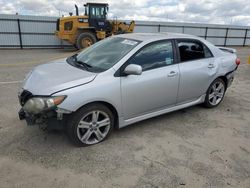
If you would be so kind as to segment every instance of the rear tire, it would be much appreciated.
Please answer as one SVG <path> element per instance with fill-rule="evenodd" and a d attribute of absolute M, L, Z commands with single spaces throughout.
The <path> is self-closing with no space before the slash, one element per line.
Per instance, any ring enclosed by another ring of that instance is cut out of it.
<path fill-rule="evenodd" d="M 83 49 L 87 47 L 88 47 L 93 44 L 97 41 L 96 37 L 93 33 L 87 32 L 83 33 L 82 33 L 77 37 L 76 46 L 79 49 Z"/>
<path fill-rule="evenodd" d="M 208 108 L 212 108 L 218 106 L 222 101 L 224 97 L 226 90 L 226 85 L 224 81 L 220 78 L 217 78 L 212 82 L 207 91 L 204 103 L 204 106 Z"/>
<path fill-rule="evenodd" d="M 99 143 L 103 141 L 109 136 L 113 129 L 114 125 L 114 116 L 110 110 L 110 109 L 105 106 L 101 104 L 90 104 L 92 105 L 85 106 L 81 108 L 73 114 L 72 115 L 69 119 L 66 129 L 68 135 L 70 139 L 75 145 L 80 146 L 86 146 L 93 145 Z"/>

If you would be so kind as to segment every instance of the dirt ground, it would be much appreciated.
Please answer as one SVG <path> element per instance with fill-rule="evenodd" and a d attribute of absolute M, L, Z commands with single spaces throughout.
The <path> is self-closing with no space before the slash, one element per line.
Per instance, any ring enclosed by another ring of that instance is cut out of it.
<path fill-rule="evenodd" d="M 247 63 L 247 59 L 250 54 L 250 48 L 238 48 L 238 54 L 241 59 L 242 63 L 237 71 L 233 85 L 229 88 L 221 105 L 213 109 L 206 109 L 200 106 L 196 106 L 183 110 L 178 111 L 138 123 L 116 131 L 104 142 L 94 146 L 83 148 L 77 148 L 70 143 L 63 132 L 44 132 L 36 127 L 27 127 L 25 122 L 18 119 L 17 113 L 19 109 L 17 94 L 19 86 L 26 73 L 36 65 L 58 58 L 65 57 L 74 52 L 67 50 L 0 50 L 0 187 L 23 187 L 27 188 L 40 187 L 61 187 L 176 187 L 188 187 L 192 188 L 211 187 L 237 187 L 250 188 L 250 67 Z"/>

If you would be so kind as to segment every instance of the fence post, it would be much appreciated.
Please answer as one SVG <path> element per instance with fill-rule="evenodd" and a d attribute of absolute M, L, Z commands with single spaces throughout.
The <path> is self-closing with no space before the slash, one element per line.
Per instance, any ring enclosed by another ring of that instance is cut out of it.
<path fill-rule="evenodd" d="M 207 39 L 207 37 L 208 27 L 206 27 L 205 30 L 205 39 Z"/>
<path fill-rule="evenodd" d="M 23 49 L 22 38 L 21 30 L 20 23 L 20 19 L 17 19 L 18 25 L 18 32 L 19 36 L 20 48 Z"/>
<path fill-rule="evenodd" d="M 229 28 L 227 28 L 226 31 L 225 39 L 224 44 L 225 47 L 226 45 L 228 36 L 228 32 Z"/>
<path fill-rule="evenodd" d="M 246 28 L 245 33 L 243 45 L 244 47 L 246 44 L 246 40 L 248 32 L 248 28 L 247 30 Z"/>
<path fill-rule="evenodd" d="M 158 28 L 158 32 L 160 32 L 161 25 L 159 23 Z"/>

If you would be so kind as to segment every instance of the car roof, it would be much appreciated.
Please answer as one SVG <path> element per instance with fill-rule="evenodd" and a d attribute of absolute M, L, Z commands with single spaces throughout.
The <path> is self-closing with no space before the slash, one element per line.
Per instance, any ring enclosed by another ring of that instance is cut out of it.
<path fill-rule="evenodd" d="M 178 33 L 162 32 L 160 33 L 134 33 L 118 35 L 116 36 L 119 37 L 130 39 L 142 41 L 153 41 L 165 39 L 169 39 L 184 38 L 196 39 L 199 38 L 192 35 Z"/>

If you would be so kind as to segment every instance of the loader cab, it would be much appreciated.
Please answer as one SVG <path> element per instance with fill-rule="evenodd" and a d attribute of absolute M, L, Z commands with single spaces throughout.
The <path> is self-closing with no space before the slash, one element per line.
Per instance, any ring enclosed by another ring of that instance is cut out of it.
<path fill-rule="evenodd" d="M 110 25 L 108 21 L 107 20 L 108 4 L 102 3 L 88 3 L 84 5 L 85 7 L 85 15 L 87 15 L 89 20 L 89 26 L 94 28 L 99 31 L 104 30 L 108 30 L 108 29 Z"/>

